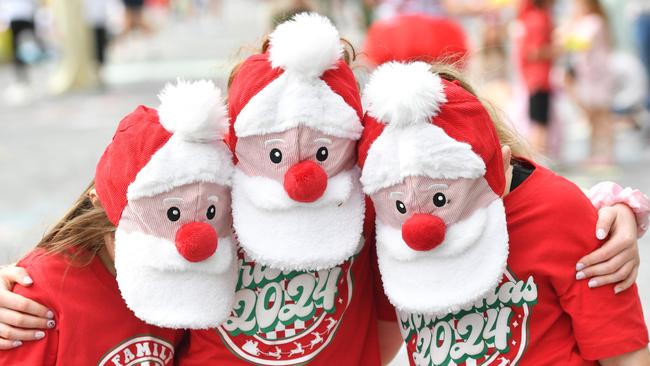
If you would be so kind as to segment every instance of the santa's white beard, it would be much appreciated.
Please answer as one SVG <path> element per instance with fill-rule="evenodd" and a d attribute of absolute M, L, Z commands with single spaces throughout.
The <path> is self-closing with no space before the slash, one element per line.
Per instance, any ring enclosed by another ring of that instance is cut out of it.
<path fill-rule="evenodd" d="M 204 329 L 216 327 L 228 317 L 232 308 L 238 274 L 235 245 L 231 237 L 219 238 L 216 252 L 208 259 L 195 263 L 186 260 L 177 252 L 174 242 L 138 232 L 129 233 L 118 228 L 115 235 L 115 264 L 119 289 L 127 305 L 139 318 L 147 323 L 162 327 L 180 329 Z"/>
<path fill-rule="evenodd" d="M 232 198 L 233 220 L 235 230 L 241 247 L 258 263 L 282 270 L 320 270 L 338 265 L 357 253 L 362 244 L 361 239 L 365 209 L 364 197 L 359 180 L 359 173 L 357 167 L 329 179 L 327 189 L 320 199 L 312 203 L 300 203 L 289 198 L 281 183 L 271 179 L 260 177 L 250 177 L 237 168 L 233 180 Z"/>
<path fill-rule="evenodd" d="M 377 219 L 377 246 L 379 265 L 385 292 L 391 302 L 398 310 L 409 313 L 439 315 L 456 311 L 466 307 L 483 298 L 499 284 L 507 263 L 508 251 L 508 237 L 504 207 L 500 198 L 483 209 L 478 210 L 468 218 L 448 227 L 443 243 L 431 251 L 419 252 L 413 250 L 403 241 L 401 230 L 385 225 Z"/>

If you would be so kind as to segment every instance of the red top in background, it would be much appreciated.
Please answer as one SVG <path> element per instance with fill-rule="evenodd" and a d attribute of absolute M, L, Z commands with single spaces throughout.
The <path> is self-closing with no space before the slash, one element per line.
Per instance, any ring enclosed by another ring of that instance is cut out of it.
<path fill-rule="evenodd" d="M 552 37 L 553 27 L 552 18 L 549 10 L 532 6 L 530 6 L 520 13 L 518 20 L 521 27 L 521 33 L 519 36 L 518 48 L 519 52 L 519 66 L 524 80 L 529 92 L 542 91 L 550 91 L 550 73 L 553 62 L 553 59 L 533 60 L 529 59 L 531 53 L 537 53 L 541 49 L 545 49 L 549 50 L 552 45 Z"/>
<path fill-rule="evenodd" d="M 415 359 L 426 361 L 430 358 L 440 365 L 447 359 L 461 365 L 556 365 L 571 366 L 598 365 L 597 360 L 616 356 L 646 347 L 648 343 L 648 334 L 636 285 L 615 296 L 612 284 L 591 290 L 585 281 L 575 280 L 575 265 L 580 258 L 602 245 L 593 234 L 597 219 L 597 211 L 577 186 L 542 167 L 535 165 L 534 173 L 504 199 L 510 237 L 508 267 L 496 292 L 497 296 L 489 297 L 482 306 L 436 318 L 410 314 L 397 314 L 412 365 Z M 380 302 L 380 318 L 389 320 L 391 306 L 385 298 Z M 456 333 L 461 334 L 462 338 L 456 338 Z M 437 334 L 437 341 L 430 334 Z"/>
<path fill-rule="evenodd" d="M 374 240 L 367 240 L 361 251 L 350 260 L 331 269 L 314 272 L 308 271 L 297 271 L 281 272 L 268 269 L 245 257 L 240 249 L 239 256 L 241 266 L 235 306 L 232 316 L 219 328 L 202 331 L 191 331 L 187 348 L 178 355 L 179 366 L 230 365 L 303 365 L 372 366 L 381 365 L 379 351 L 377 329 L 377 318 L 374 306 L 374 283 L 370 265 L 370 250 L 374 250 Z M 374 238 L 372 227 L 375 218 L 367 215 L 365 233 Z"/>
<path fill-rule="evenodd" d="M 407 14 L 393 17 L 386 20 L 380 20 L 373 23 L 370 28 L 365 42 L 363 52 L 375 66 L 390 61 L 415 61 L 455 63 L 463 67 L 468 51 L 465 33 L 461 26 L 452 20 L 420 14 Z"/>
<path fill-rule="evenodd" d="M 14 292 L 45 305 L 55 313 L 56 328 L 46 331 L 45 339 L 26 342 L 20 347 L 0 352 L 0 365 L 81 365 L 116 366 L 140 364 L 172 365 L 176 348 L 184 337 L 185 331 L 159 328 L 145 323 L 137 318 L 127 307 L 120 295 L 116 280 L 96 256 L 88 266 L 73 266 L 61 255 L 45 255 L 42 250 L 35 250 L 17 264 L 24 267 L 35 282 L 31 287 L 15 286 Z"/>

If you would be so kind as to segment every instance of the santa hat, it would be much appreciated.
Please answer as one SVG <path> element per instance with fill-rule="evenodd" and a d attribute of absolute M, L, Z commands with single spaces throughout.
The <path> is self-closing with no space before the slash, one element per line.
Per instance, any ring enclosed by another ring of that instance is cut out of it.
<path fill-rule="evenodd" d="M 422 14 L 404 14 L 386 19 L 378 20 L 371 25 L 364 46 L 364 54 L 370 62 L 376 65 L 391 61 L 401 61 L 450 62 L 463 64 L 468 51 L 466 36 L 461 26 L 453 20 Z"/>
<path fill-rule="evenodd" d="M 342 58 L 344 52 L 338 32 L 327 18 L 313 13 L 301 13 L 278 26 L 270 35 L 270 47 L 267 52 L 249 57 L 239 68 L 229 88 L 229 112 L 231 119 L 230 143 L 233 151 L 237 138 L 282 132 L 300 125 L 309 127 L 333 136 L 358 140 L 362 131 L 361 119 L 363 114 L 358 89 L 354 75 Z"/>
<path fill-rule="evenodd" d="M 117 226 L 128 200 L 153 196 L 183 185 L 198 182 L 214 183 L 227 186 L 231 186 L 232 166 L 232 156 L 223 140 L 228 124 L 225 108 L 220 90 L 210 81 L 185 82 L 180 80 L 174 85 L 168 84 L 159 95 L 161 104 L 157 110 L 143 106 L 139 107 L 121 121 L 111 143 L 106 149 L 96 168 L 95 185 L 99 197 L 110 221 Z"/>
<path fill-rule="evenodd" d="M 498 137 L 490 115 L 477 98 L 455 82 L 445 80 L 431 71 L 430 66 L 424 62 L 404 63 L 391 62 L 380 66 L 372 75 L 364 93 L 364 101 L 368 110 L 365 120 L 365 129 L 359 145 L 359 166 L 363 169 L 361 179 L 366 194 L 370 195 L 382 189 L 402 183 L 407 176 L 423 176 L 436 179 L 478 178 L 484 176 L 492 190 L 501 197 L 505 186 L 504 170 Z"/>

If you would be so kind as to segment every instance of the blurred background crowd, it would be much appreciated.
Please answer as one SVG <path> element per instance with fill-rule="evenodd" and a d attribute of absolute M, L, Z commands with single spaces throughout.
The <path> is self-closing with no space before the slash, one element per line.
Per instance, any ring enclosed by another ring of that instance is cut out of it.
<path fill-rule="evenodd" d="M 0 263 L 12 262 L 27 250 L 91 179 L 95 164 L 120 118 L 140 104 L 156 105 L 156 92 L 168 81 L 178 78 L 212 78 L 225 89 L 231 67 L 260 46 L 264 37 L 275 24 L 300 11 L 316 11 L 330 17 L 358 54 L 354 69 L 361 85 L 374 66 L 390 59 L 415 59 L 440 62 L 439 56 L 463 69 L 480 95 L 495 104 L 530 142 L 541 160 L 585 188 L 598 181 L 613 180 L 650 193 L 650 0 L 209 0 L 0 0 Z M 650 308 L 650 239 L 641 241 L 642 266 L 639 280 L 646 309 Z"/>

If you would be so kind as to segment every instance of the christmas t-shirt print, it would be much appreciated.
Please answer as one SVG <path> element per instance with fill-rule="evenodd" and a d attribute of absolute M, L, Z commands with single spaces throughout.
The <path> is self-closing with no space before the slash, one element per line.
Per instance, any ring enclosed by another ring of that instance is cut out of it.
<path fill-rule="evenodd" d="M 237 365 L 345 365 L 380 365 L 376 325 L 377 319 L 372 303 L 374 299 L 369 256 L 370 244 L 366 243 L 358 254 L 341 264 L 328 269 L 317 271 L 281 271 L 260 265 L 244 255 L 243 251 L 239 251 L 240 273 L 234 309 L 229 319 L 216 329 L 190 332 L 189 346 L 179 353 L 178 359 L 181 366 L 220 364 Z"/>
<path fill-rule="evenodd" d="M 257 364 L 274 365 L 294 365 L 310 360 L 329 344 L 337 329 L 340 321 L 352 298 L 353 286 L 351 267 L 355 259 L 354 257 L 339 266 L 314 272 L 308 271 L 282 271 L 259 265 L 249 259 L 239 250 L 240 273 L 233 313 L 217 331 L 224 341 L 233 352 L 244 359 Z"/>
<path fill-rule="evenodd" d="M 521 358 L 527 346 L 529 333 L 529 317 L 537 301 L 537 286 L 532 275 L 523 281 L 519 279 L 507 268 L 499 286 L 489 296 L 473 305 L 454 313 L 440 316 L 431 316 L 398 312 L 398 320 L 412 365 L 515 365 Z"/>

